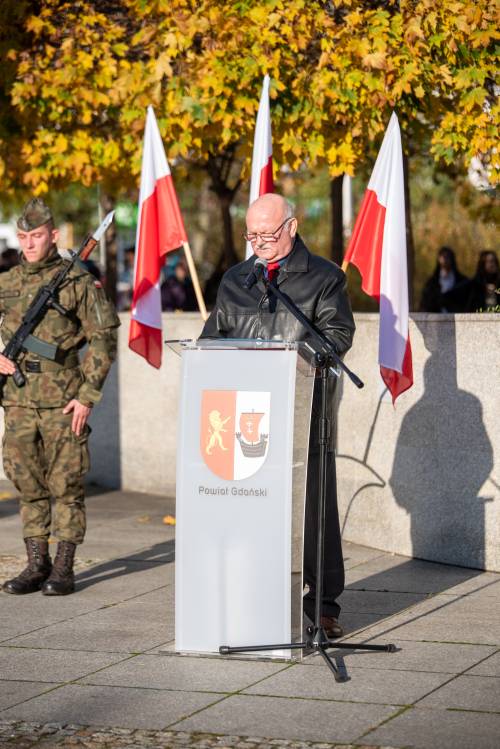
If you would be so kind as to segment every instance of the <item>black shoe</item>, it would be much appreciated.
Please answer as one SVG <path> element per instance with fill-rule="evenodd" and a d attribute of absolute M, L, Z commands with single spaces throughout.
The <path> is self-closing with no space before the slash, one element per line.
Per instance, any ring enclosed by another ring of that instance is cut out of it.
<path fill-rule="evenodd" d="M 7 593 L 19 595 L 32 593 L 40 590 L 51 573 L 52 566 L 50 556 L 48 550 L 48 539 L 40 537 L 31 537 L 25 539 L 28 561 L 27 567 L 16 577 L 5 582 L 2 587 L 2 590 Z"/>
<path fill-rule="evenodd" d="M 42 594 L 52 596 L 61 596 L 73 593 L 75 589 L 74 575 L 73 570 L 74 556 L 76 548 L 76 544 L 66 541 L 62 541 L 58 543 L 58 547 L 51 574 L 42 585 Z"/>

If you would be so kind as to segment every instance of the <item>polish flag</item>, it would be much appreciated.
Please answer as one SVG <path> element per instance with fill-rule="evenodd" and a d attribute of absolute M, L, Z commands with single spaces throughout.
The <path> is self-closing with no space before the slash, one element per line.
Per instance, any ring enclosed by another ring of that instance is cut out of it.
<path fill-rule="evenodd" d="M 269 87 L 270 79 L 267 74 L 264 78 L 262 90 L 257 117 L 254 139 L 251 180 L 249 206 L 261 195 L 274 192 L 272 161 L 272 140 L 269 95 Z M 251 244 L 247 242 L 246 251 L 246 259 L 253 255 Z"/>
<path fill-rule="evenodd" d="M 186 233 L 171 175 L 153 108 L 148 106 L 143 150 L 135 260 L 133 296 L 129 334 L 129 346 L 133 351 L 142 356 L 154 367 L 160 368 L 162 359 L 162 341 L 160 275 L 166 254 L 182 246 L 187 240 Z"/>
<path fill-rule="evenodd" d="M 409 335 L 409 313 L 403 165 L 400 129 L 397 117 L 393 112 L 366 191 L 359 212 L 345 257 L 343 267 L 350 262 L 358 268 L 362 277 L 362 289 L 369 295 L 380 300 L 379 361 L 381 376 L 391 393 L 393 401 L 413 384 L 412 356 Z"/>

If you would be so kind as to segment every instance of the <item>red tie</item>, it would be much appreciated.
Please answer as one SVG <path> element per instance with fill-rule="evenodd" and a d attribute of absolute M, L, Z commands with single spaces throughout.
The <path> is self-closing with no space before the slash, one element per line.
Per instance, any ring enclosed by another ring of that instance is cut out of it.
<path fill-rule="evenodd" d="M 272 282 L 273 280 L 277 275 L 280 267 L 280 263 L 278 262 L 272 262 L 267 264 L 268 278 L 269 282 Z"/>

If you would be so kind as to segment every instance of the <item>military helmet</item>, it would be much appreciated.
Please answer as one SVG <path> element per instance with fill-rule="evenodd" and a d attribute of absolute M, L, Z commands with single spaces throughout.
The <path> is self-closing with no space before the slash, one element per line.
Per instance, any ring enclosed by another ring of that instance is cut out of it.
<path fill-rule="evenodd" d="M 23 209 L 22 213 L 17 222 L 17 227 L 22 231 L 29 232 L 49 222 L 53 221 L 51 210 L 41 198 L 31 198 L 26 204 Z"/>

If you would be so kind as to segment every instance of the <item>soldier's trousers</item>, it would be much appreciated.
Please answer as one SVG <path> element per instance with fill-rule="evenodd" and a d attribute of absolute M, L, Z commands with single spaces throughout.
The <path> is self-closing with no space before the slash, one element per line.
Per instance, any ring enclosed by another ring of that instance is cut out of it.
<path fill-rule="evenodd" d="M 5 407 L 5 429 L 3 441 L 3 460 L 5 473 L 20 493 L 20 511 L 24 537 L 49 537 L 51 530 L 51 522 L 53 514 L 52 533 L 56 538 L 78 544 L 83 541 L 86 529 L 83 477 L 89 468 L 88 435 L 90 430 L 87 426 L 79 438 L 71 430 L 72 414 L 63 415 L 62 407 L 38 409 L 26 407 Z M 53 513 L 51 511 L 51 497 L 54 501 Z"/>

